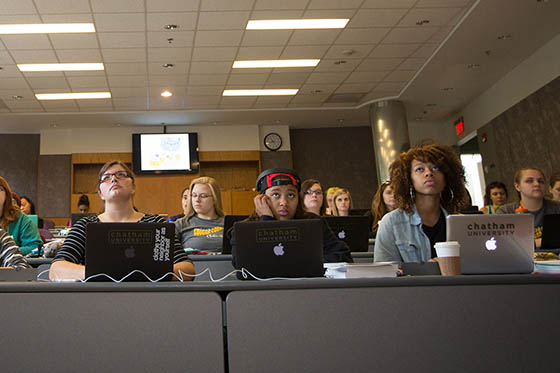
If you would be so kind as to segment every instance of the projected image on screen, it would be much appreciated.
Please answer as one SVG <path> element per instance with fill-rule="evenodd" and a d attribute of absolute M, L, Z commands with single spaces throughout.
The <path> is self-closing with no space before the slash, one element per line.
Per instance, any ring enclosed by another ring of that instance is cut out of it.
<path fill-rule="evenodd" d="M 186 170 L 190 169 L 189 147 L 189 139 L 188 134 L 156 134 L 152 135 L 145 135 L 141 136 L 141 164 L 142 170 L 151 171 L 176 170 Z"/>

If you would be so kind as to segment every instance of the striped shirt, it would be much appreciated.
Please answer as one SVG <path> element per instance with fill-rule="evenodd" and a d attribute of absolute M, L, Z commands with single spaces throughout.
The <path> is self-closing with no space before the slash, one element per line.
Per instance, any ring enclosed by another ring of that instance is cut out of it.
<path fill-rule="evenodd" d="M 53 261 L 65 260 L 72 263 L 84 265 L 85 263 L 86 239 L 86 225 L 89 223 L 96 223 L 100 221 L 97 215 L 87 216 L 81 219 L 73 225 L 61 248 L 57 253 Z M 174 264 L 189 260 L 187 255 L 183 249 L 177 234 L 175 234 L 174 251 Z M 137 223 L 167 223 L 166 219 L 158 215 L 145 214 Z"/>
<path fill-rule="evenodd" d="M 12 267 L 20 269 L 30 268 L 29 264 L 21 254 L 18 247 L 13 239 L 7 232 L 0 228 L 0 262 L 2 267 Z"/>

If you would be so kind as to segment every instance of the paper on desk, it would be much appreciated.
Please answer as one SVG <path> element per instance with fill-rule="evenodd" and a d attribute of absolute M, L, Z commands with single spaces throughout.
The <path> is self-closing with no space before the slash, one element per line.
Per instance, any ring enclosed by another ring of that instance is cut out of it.
<path fill-rule="evenodd" d="M 386 277 L 397 277 L 398 263 L 392 262 L 381 262 L 365 264 L 361 263 L 355 264 L 347 263 L 341 262 L 343 263 L 325 263 L 323 268 L 326 268 L 325 276 L 329 278 L 363 278 Z"/>

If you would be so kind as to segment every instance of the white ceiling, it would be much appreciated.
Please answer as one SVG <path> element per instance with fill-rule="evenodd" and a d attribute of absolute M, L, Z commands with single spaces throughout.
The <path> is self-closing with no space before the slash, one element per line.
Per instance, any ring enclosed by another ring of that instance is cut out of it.
<path fill-rule="evenodd" d="M 560 2 L 526 0 L 380 0 L 0 0 L 0 24 L 21 23 L 94 22 L 97 32 L 93 34 L 1 35 L 0 42 L 0 130 L 37 131 L 55 124 L 60 128 L 155 124 L 287 124 L 293 127 L 367 124 L 367 104 L 384 98 L 399 97 L 407 104 L 409 118 L 439 120 L 459 110 L 549 40 L 560 32 Z M 313 18 L 343 18 L 351 18 L 343 30 L 245 31 L 248 19 Z M 317 68 L 263 69 L 231 69 L 234 59 L 321 58 Z M 103 62 L 107 70 L 100 72 L 19 72 L 15 63 L 46 63 L 51 62 Z M 101 91 L 110 90 L 113 98 L 100 100 L 36 101 L 34 93 Z M 297 96 L 265 97 L 221 97 L 223 89 L 299 88 Z M 162 98 L 159 94 L 166 89 L 173 91 L 173 98 Z M 165 24 L 175 24 L 180 27 L 173 31 L 163 30 Z M 500 42 L 497 35 L 511 33 L 511 38 Z M 480 64 L 475 70 L 466 68 L 471 63 Z M 163 68 L 164 63 L 175 64 L 173 69 Z M 417 25 L 420 20 L 430 20 L 427 24 Z M 446 87 L 453 87 L 454 91 L 442 91 Z"/>

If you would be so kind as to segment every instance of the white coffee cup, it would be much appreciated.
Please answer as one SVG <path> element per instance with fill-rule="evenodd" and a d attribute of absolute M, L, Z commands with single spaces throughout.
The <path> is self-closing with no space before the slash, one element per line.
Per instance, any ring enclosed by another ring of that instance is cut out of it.
<path fill-rule="evenodd" d="M 436 251 L 437 257 L 459 257 L 460 255 L 460 246 L 459 242 L 455 241 L 449 241 L 445 242 L 437 242 L 434 246 Z"/>

